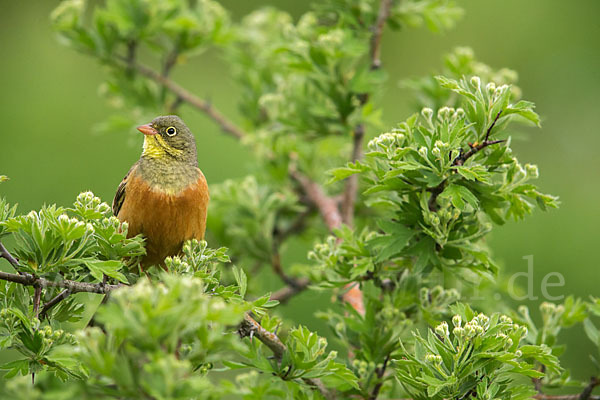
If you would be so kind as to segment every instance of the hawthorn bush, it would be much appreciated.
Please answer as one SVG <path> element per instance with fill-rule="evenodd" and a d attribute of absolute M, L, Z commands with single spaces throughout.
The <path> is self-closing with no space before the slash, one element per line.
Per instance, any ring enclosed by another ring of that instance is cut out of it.
<path fill-rule="evenodd" d="M 0 201 L 0 240 L 11 235 L 17 244 L 10 250 L 0 243 L 0 254 L 13 271 L 0 273 L 0 349 L 13 349 L 14 360 L 4 365 L 4 399 L 113 398 L 124 399 L 207 399 L 211 398 L 280 399 L 408 398 L 415 399 L 589 399 L 599 381 L 596 375 L 588 382 L 574 381 L 558 359 L 565 349 L 557 338 L 560 330 L 582 323 L 595 351 L 600 347 L 600 333 L 593 320 L 600 315 L 600 300 L 567 298 L 562 304 L 542 303 L 542 321 L 533 321 L 526 306 L 511 310 L 485 239 L 493 226 L 524 218 L 535 209 L 557 208 L 557 198 L 540 192 L 532 182 L 539 176 L 536 165 L 520 163 L 512 153 L 510 132 L 519 124 L 540 125 L 533 103 L 522 99 L 515 71 L 494 69 L 477 60 L 467 47 L 449 52 L 438 74 L 404 82 L 415 91 L 416 112 L 392 127 L 383 126 L 378 95 L 386 77 L 380 61 L 382 35 L 422 25 L 436 32 L 451 28 L 463 13 L 452 0 L 323 0 L 312 5 L 298 20 L 275 8 L 264 8 L 235 21 L 216 0 L 109 0 L 103 1 L 65 0 L 50 16 L 61 42 L 105 65 L 108 74 L 101 91 L 118 110 L 103 128 L 126 130 L 159 114 L 203 112 L 257 157 L 248 177 L 211 185 L 210 242 L 188 241 L 181 255 L 166 260 L 168 271 L 151 270 L 142 276 L 134 272 L 144 249 L 144 237 L 127 238 L 127 224 L 120 224 L 107 204 L 90 192 L 81 193 L 71 206 L 50 205 L 23 215 L 6 198 Z M 238 125 L 169 77 L 174 68 L 211 48 L 228 61 L 242 94 L 236 100 L 244 120 Z M 326 338 L 280 315 L 277 306 L 304 291 L 325 291 L 333 298 L 316 313 L 332 327 Z M 313 250 L 291 267 L 281 262 L 291 240 L 312 244 Z M 269 294 L 256 274 L 261 268 L 281 281 L 282 289 Z M 553 396 L 547 390 L 572 387 L 573 395 Z M 473 292 L 490 301 L 472 302 Z M 329 350 L 328 339 L 344 351 Z"/>

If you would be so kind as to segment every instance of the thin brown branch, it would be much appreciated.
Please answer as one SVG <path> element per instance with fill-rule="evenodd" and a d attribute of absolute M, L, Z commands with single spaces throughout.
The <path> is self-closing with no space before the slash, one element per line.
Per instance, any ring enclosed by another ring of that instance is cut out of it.
<path fill-rule="evenodd" d="M 379 9 L 377 19 L 372 29 L 372 33 L 369 52 L 371 61 L 371 70 L 378 70 L 381 66 L 380 54 L 381 52 L 381 42 L 384 26 L 389 16 L 392 0 L 382 0 Z M 352 226 L 355 209 L 355 205 L 358 188 L 358 175 L 352 175 L 347 179 L 342 201 L 342 221 L 347 225 Z M 354 162 L 362 158 L 362 147 L 365 130 L 365 126 L 361 123 L 356 126 L 353 131 L 353 145 L 351 157 L 351 161 Z M 364 106 L 368 101 L 369 97 L 369 93 L 364 93 L 359 95 L 360 107 Z"/>
<path fill-rule="evenodd" d="M 0 258 L 4 258 L 5 259 L 12 265 L 15 270 L 19 271 L 19 266 L 20 268 L 19 262 L 6 248 L 0 241 Z"/>
<path fill-rule="evenodd" d="M 491 145 L 504 142 L 506 140 L 489 140 L 489 137 L 503 110 L 500 110 L 495 117 L 486 132 L 485 139 L 480 143 L 469 144 L 470 148 L 467 152 L 462 153 L 453 161 L 453 166 L 462 166 L 471 157 L 483 149 Z M 436 186 L 430 189 L 431 195 L 428 202 L 429 209 L 434 212 L 437 208 L 437 199 L 446 187 L 447 181 L 446 179 Z"/>
<path fill-rule="evenodd" d="M 277 361 L 281 361 L 282 358 L 287 349 L 285 345 L 276 334 L 265 329 L 255 320 L 250 315 L 245 314 L 244 319 L 238 329 L 239 337 L 250 337 L 251 340 L 254 336 L 255 337 L 268 347 L 272 351 L 274 356 Z M 335 399 L 334 393 L 325 387 L 319 379 L 305 379 L 305 382 L 319 390 L 326 399 Z"/>
<path fill-rule="evenodd" d="M 392 0 L 381 0 L 380 6 L 376 22 L 373 28 L 373 34 L 371 38 L 370 52 L 371 62 L 371 69 L 375 70 L 381 67 L 380 55 L 381 41 L 383 30 L 390 13 L 390 9 L 392 4 Z"/>
<path fill-rule="evenodd" d="M 67 298 L 71 293 L 69 289 L 65 289 L 62 291 L 57 295 L 45 304 L 44 305 L 40 313 L 40 319 L 41 319 L 45 318 L 49 310 L 52 308 L 61 301 Z"/>
<path fill-rule="evenodd" d="M 273 353 L 277 360 L 281 360 L 286 350 L 285 344 L 279 339 L 277 335 L 265 329 L 255 320 L 249 315 L 245 313 L 244 318 L 238 329 L 238 332 L 241 337 L 248 337 L 252 338 L 255 337 L 268 347 Z"/>
<path fill-rule="evenodd" d="M 500 143 L 505 140 L 498 140 L 490 141 L 489 138 L 491 132 L 498 120 L 503 110 L 500 110 L 486 132 L 485 140 L 481 143 L 477 143 L 470 145 L 470 150 L 462 154 L 455 160 L 453 164 L 458 166 L 463 165 L 466 160 L 484 148 L 490 145 Z"/>
<path fill-rule="evenodd" d="M 136 59 L 137 45 L 137 41 L 133 40 L 131 40 L 127 42 L 127 54 L 126 58 L 127 66 L 127 73 L 130 77 L 133 76 L 134 66 Z"/>
<path fill-rule="evenodd" d="M 271 262 L 273 271 L 279 276 L 282 281 L 291 287 L 296 287 L 298 284 L 298 280 L 295 278 L 287 275 L 283 269 L 281 261 L 281 256 L 279 252 L 279 247 L 278 242 L 274 237 L 273 242 L 273 246 L 271 257 Z"/>
<path fill-rule="evenodd" d="M 291 177 L 298 182 L 309 199 L 318 209 L 326 225 L 331 232 L 342 225 L 342 218 L 336 201 L 325 193 L 321 186 L 296 170 L 290 170 Z"/>
<path fill-rule="evenodd" d="M 391 356 L 392 355 L 388 354 L 385 359 L 383 364 L 381 368 L 377 368 L 376 371 L 376 375 L 379 380 L 379 381 L 375 386 L 369 397 L 369 400 L 374 400 L 377 398 L 382 386 L 383 386 L 383 379 L 382 379 L 384 375 Z"/>
<path fill-rule="evenodd" d="M 164 76 L 152 69 L 140 63 L 135 63 L 131 66 L 142 75 L 169 89 L 169 90 L 183 101 L 189 104 L 193 107 L 203 112 L 219 125 L 223 131 L 239 139 L 246 135 L 244 131 L 229 120 L 221 113 L 213 107 L 211 103 L 193 94 L 179 85 L 169 78 Z M 127 64 L 127 60 L 121 57 L 117 59 Z"/>
<path fill-rule="evenodd" d="M 273 293 L 270 298 L 272 300 L 276 300 L 281 303 L 285 303 L 293 297 L 299 293 L 305 290 L 310 284 L 310 280 L 307 278 L 298 278 L 294 285 L 287 285 Z"/>
<path fill-rule="evenodd" d="M 580 394 L 560 395 L 547 395 L 540 392 L 532 397 L 539 400 L 600 400 L 600 396 L 593 396 L 592 393 L 595 388 L 600 385 L 600 377 L 592 376 L 588 384 Z"/>
<path fill-rule="evenodd" d="M 63 280 L 53 281 L 26 273 L 19 275 L 0 271 L 0 279 L 21 284 L 27 286 L 39 286 L 40 288 L 53 287 L 58 287 L 68 289 L 73 293 L 83 292 L 105 294 L 122 286 L 120 285 L 109 285 L 97 284 L 67 280 Z"/>
<path fill-rule="evenodd" d="M 355 205 L 358 189 L 358 175 L 355 174 L 348 177 L 342 199 L 342 220 L 346 225 L 351 226 L 353 225 L 353 221 L 355 210 Z M 354 130 L 353 135 L 353 145 L 351 157 L 351 161 L 354 162 L 362 158 L 362 146 L 364 135 L 364 125 L 359 123 Z"/>
<path fill-rule="evenodd" d="M 42 287 L 36 284 L 34 284 L 34 288 L 33 309 L 33 313 L 37 319 L 39 316 L 39 308 L 41 299 Z"/>

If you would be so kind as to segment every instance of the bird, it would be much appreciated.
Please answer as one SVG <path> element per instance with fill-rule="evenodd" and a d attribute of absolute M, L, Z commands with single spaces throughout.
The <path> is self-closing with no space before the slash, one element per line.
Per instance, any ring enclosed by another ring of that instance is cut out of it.
<path fill-rule="evenodd" d="M 180 117 L 173 115 L 155 117 L 149 124 L 138 126 L 137 130 L 144 134 L 143 150 L 139 160 L 132 166 L 118 187 L 112 205 L 113 214 L 122 222 L 128 223 L 127 238 L 142 234 L 146 239 L 146 254 L 142 259 L 140 265 L 143 272 L 155 264 L 166 270 L 164 261 L 166 257 L 180 254 L 185 241 L 192 239 L 203 240 L 205 234 L 209 197 L 209 191 L 206 178 L 198 166 L 196 142 L 193 134 Z"/>

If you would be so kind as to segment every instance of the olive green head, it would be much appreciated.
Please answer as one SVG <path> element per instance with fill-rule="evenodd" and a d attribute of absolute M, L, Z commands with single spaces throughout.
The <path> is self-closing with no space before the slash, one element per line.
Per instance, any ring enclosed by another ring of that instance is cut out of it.
<path fill-rule="evenodd" d="M 178 116 L 172 115 L 167 116 L 160 116 L 156 118 L 149 124 L 139 126 L 137 129 L 144 134 L 144 142 L 142 158 L 147 158 L 158 159 L 167 162 L 171 160 L 188 162 L 197 165 L 197 156 L 196 145 L 194 136 L 184 122 Z"/>

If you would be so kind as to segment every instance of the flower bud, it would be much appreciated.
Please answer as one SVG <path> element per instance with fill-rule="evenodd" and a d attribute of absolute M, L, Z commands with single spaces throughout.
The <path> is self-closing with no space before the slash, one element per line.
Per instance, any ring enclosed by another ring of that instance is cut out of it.
<path fill-rule="evenodd" d="M 457 327 L 461 327 L 462 323 L 462 319 L 460 315 L 457 314 L 453 316 L 452 320 L 453 326 Z"/>
<path fill-rule="evenodd" d="M 433 114 L 433 110 L 430 108 L 426 107 L 421 110 L 422 117 L 423 116 L 426 120 L 431 121 Z"/>
<path fill-rule="evenodd" d="M 471 85 L 478 90 L 480 90 L 481 84 L 481 79 L 477 76 L 473 76 L 470 80 Z"/>
<path fill-rule="evenodd" d="M 442 337 L 448 337 L 449 335 L 449 330 L 448 325 L 445 321 L 441 323 L 435 328 L 436 335 L 437 334 Z"/>
<path fill-rule="evenodd" d="M 455 337 L 460 338 L 464 336 L 465 334 L 465 329 L 459 326 L 458 326 L 454 328 L 452 332 Z"/>
<path fill-rule="evenodd" d="M 444 120 L 444 119 L 448 119 L 450 115 L 454 113 L 454 108 L 448 107 L 446 106 L 439 109 L 437 114 L 439 119 Z"/>
<path fill-rule="evenodd" d="M 539 176 L 539 171 L 537 165 L 527 164 L 526 163 L 525 167 L 527 174 L 527 176 L 533 179 L 537 179 Z"/>
<path fill-rule="evenodd" d="M 428 157 L 427 156 L 428 150 L 425 146 L 421 147 L 418 151 L 419 154 L 424 158 Z"/>

